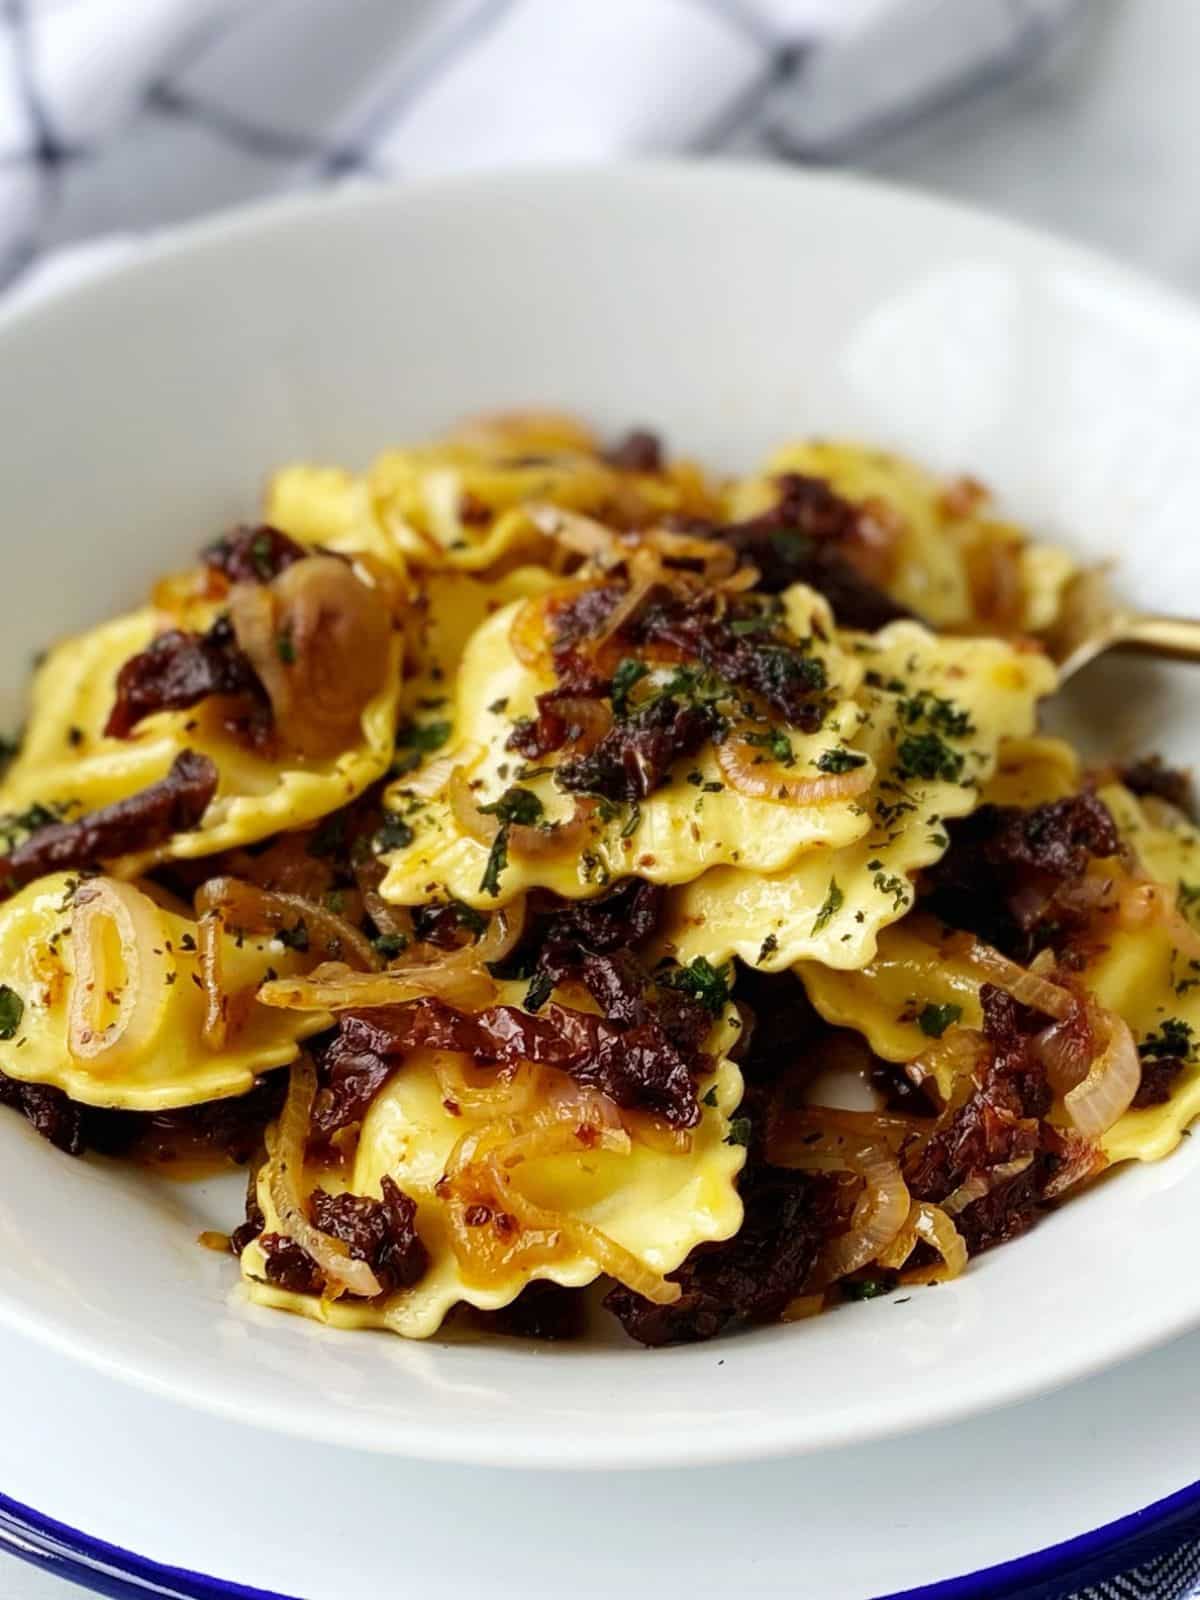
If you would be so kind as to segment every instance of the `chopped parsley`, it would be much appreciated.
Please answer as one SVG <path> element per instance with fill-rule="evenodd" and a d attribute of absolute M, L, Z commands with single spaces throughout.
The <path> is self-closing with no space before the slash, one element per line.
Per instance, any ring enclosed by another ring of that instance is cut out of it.
<path fill-rule="evenodd" d="M 677 967 L 656 975 L 659 985 L 683 992 L 699 1002 L 713 1015 L 719 1015 L 729 1001 L 732 991 L 732 967 L 727 963 L 715 968 L 705 957 L 699 956 L 690 965 Z"/>
<path fill-rule="evenodd" d="M 1139 1054 L 1144 1057 L 1165 1058 L 1178 1058 L 1190 1063 L 1195 1059 L 1196 1045 L 1191 1024 L 1179 1018 L 1167 1018 L 1162 1022 L 1159 1034 L 1153 1034 L 1142 1040 L 1138 1047 Z"/>
<path fill-rule="evenodd" d="M 748 1147 L 752 1136 L 752 1124 L 749 1118 L 745 1116 L 732 1118 L 724 1143 L 735 1146 Z"/>
<path fill-rule="evenodd" d="M 504 696 L 496 699 L 488 705 L 487 710 L 494 715 L 500 715 L 506 710 L 508 703 L 508 697 Z"/>
<path fill-rule="evenodd" d="M 816 765 L 821 772 L 832 774 L 841 774 L 858 768 L 866 764 L 867 756 L 842 747 L 825 750 L 818 759 Z"/>
<path fill-rule="evenodd" d="M 502 826 L 497 833 L 490 848 L 484 872 L 479 885 L 480 892 L 497 897 L 500 891 L 500 876 L 507 865 L 508 826 Z"/>
<path fill-rule="evenodd" d="M 12 988 L 5 984 L 0 984 L 0 1040 L 11 1040 L 16 1034 L 21 1023 L 24 1011 L 24 1001 Z"/>
<path fill-rule="evenodd" d="M 913 696 L 901 700 L 898 708 L 901 722 L 910 727 L 923 720 L 932 731 L 951 738 L 965 738 L 976 731 L 968 712 L 956 706 L 953 700 L 923 689 Z"/>
<path fill-rule="evenodd" d="M 384 811 L 381 824 L 372 837 L 372 849 L 375 855 L 379 855 L 395 850 L 407 848 L 413 841 L 415 836 L 413 828 L 400 814 L 390 811 Z"/>
<path fill-rule="evenodd" d="M 882 870 L 876 870 L 872 881 L 874 888 L 883 895 L 891 895 L 893 899 L 893 910 L 900 910 L 907 896 L 908 888 L 907 880 L 893 874 L 888 874 Z M 867 865 L 879 867 L 881 863 L 875 862 Z"/>
<path fill-rule="evenodd" d="M 636 831 L 641 821 L 641 809 L 639 803 L 635 800 L 629 804 L 628 815 L 620 830 L 620 838 L 629 839 Z"/>
<path fill-rule="evenodd" d="M 633 657 L 625 657 L 619 662 L 613 675 L 611 691 L 611 702 L 614 715 L 619 718 L 625 718 L 629 712 L 629 696 L 635 685 L 648 675 L 649 669 L 646 664 Z"/>
<path fill-rule="evenodd" d="M 533 791 L 514 785 L 506 789 L 496 801 L 477 807 L 482 814 L 496 816 L 502 824 L 534 825 L 542 820 L 544 813 L 542 801 Z"/>
<path fill-rule="evenodd" d="M 709 1089 L 702 1098 L 701 1103 L 705 1106 L 711 1108 L 716 1108 L 718 1104 L 717 1091 L 715 1083 Z"/>
<path fill-rule="evenodd" d="M 867 1277 L 859 1279 L 842 1281 L 838 1286 L 843 1300 L 854 1302 L 863 1301 L 878 1297 L 889 1292 L 889 1284 L 880 1278 Z"/>
<path fill-rule="evenodd" d="M 810 932 L 810 937 L 818 934 L 825 928 L 844 903 L 844 894 L 835 878 L 831 878 L 825 899 L 813 922 Z"/>
<path fill-rule="evenodd" d="M 278 658 L 284 665 L 291 665 L 295 663 L 297 656 L 295 644 L 290 630 L 285 628 L 275 637 L 275 647 Z"/>
<path fill-rule="evenodd" d="M 275 575 L 273 566 L 271 537 L 264 531 L 259 531 L 253 538 L 250 545 L 250 554 L 252 563 L 259 578 L 263 583 L 270 583 Z"/>
<path fill-rule="evenodd" d="M 779 942 L 777 936 L 769 933 L 763 940 L 758 953 L 757 962 L 761 963 L 767 960 L 777 951 Z"/>
<path fill-rule="evenodd" d="M 423 757 L 439 749 L 446 743 L 452 731 L 452 724 L 448 719 L 423 723 L 409 722 L 399 729 L 396 736 L 397 752 L 391 766 L 391 776 L 402 776 L 413 771 L 421 765 Z"/>
<path fill-rule="evenodd" d="M 23 812 L 0 814 L 0 837 L 4 840 L 6 848 L 11 850 L 21 836 L 33 833 L 61 820 L 66 813 L 75 807 L 77 802 L 55 803 L 49 807 L 36 802 Z"/>
<path fill-rule="evenodd" d="M 1188 915 L 1195 910 L 1200 909 L 1200 883 L 1193 884 L 1181 879 L 1178 882 L 1178 901 L 1179 909 Z"/>
<path fill-rule="evenodd" d="M 948 1028 L 960 1020 L 962 1013 L 962 1007 L 954 1003 L 937 1004 L 932 1002 L 926 1004 L 917 1017 L 918 1025 L 922 1033 L 931 1038 L 940 1039 Z"/>
<path fill-rule="evenodd" d="M 405 935 L 393 933 L 384 933 L 377 936 L 371 941 L 374 948 L 383 961 L 391 960 L 397 957 L 407 948 L 409 941 Z"/>
<path fill-rule="evenodd" d="M 950 747 L 937 732 L 926 732 L 904 736 L 897 747 L 898 769 L 902 777 L 953 783 L 960 782 L 964 766 L 964 756 Z"/>
<path fill-rule="evenodd" d="M 765 749 L 778 764 L 789 767 L 795 764 L 795 754 L 790 740 L 784 730 L 772 728 L 762 733 L 748 733 L 743 736 L 746 744 Z"/>

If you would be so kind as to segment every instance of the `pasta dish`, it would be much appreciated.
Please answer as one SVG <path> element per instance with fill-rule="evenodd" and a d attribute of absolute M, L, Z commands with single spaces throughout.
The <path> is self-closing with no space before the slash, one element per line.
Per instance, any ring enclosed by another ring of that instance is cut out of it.
<path fill-rule="evenodd" d="M 751 476 L 721 482 L 639 429 L 609 448 L 573 419 L 534 413 L 478 419 L 439 441 L 383 454 L 364 474 L 305 464 L 275 474 L 260 517 L 210 542 L 190 568 L 160 577 L 138 608 L 55 645 L 36 666 L 27 723 L 0 779 L 0 1099 L 62 1151 L 186 1171 L 234 1162 L 248 1171 L 246 1218 L 202 1242 L 232 1253 L 249 1299 L 336 1325 L 427 1338 L 445 1324 L 556 1339 L 611 1316 L 641 1345 L 684 1343 L 955 1277 L 1112 1165 L 1167 1155 L 1200 1107 L 1200 841 L 1187 778 L 1153 756 L 1085 771 L 1072 747 L 1037 731 L 1057 674 L 1043 643 L 1075 570 L 1070 556 L 1003 520 L 984 489 L 852 442 L 811 441 L 782 448 Z"/>

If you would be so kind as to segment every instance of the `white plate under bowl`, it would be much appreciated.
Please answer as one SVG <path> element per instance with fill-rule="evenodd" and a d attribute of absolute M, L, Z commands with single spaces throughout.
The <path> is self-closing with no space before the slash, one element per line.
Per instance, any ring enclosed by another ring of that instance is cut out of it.
<path fill-rule="evenodd" d="M 1132 597 L 1182 611 L 1196 606 L 1195 508 L 1200 498 L 1200 316 L 1189 304 L 1064 244 L 920 197 L 856 181 L 714 165 L 474 177 L 283 205 L 190 229 L 63 297 L 0 319 L 0 482 L 6 602 L 0 664 L 15 709 L 31 653 L 52 637 L 135 601 L 150 580 L 234 519 L 251 515 L 266 470 L 297 457 L 362 464 L 383 445 L 423 435 L 470 410 L 537 404 L 574 408 L 610 430 L 645 421 L 715 465 L 745 468 L 776 442 L 805 432 L 854 433 L 992 481 L 1016 514 L 1089 556 L 1120 554 Z M 1200 1141 L 1186 1142 L 1175 1158 L 1104 1183 L 950 1285 L 700 1347 L 646 1353 L 631 1344 L 546 1349 L 338 1334 L 240 1303 L 232 1264 L 195 1247 L 200 1226 L 229 1226 L 238 1213 L 240 1183 L 188 1189 L 56 1154 L 13 1117 L 0 1122 L 0 1318 L 73 1355 L 178 1399 L 322 1441 L 461 1462 L 587 1466 L 712 1462 L 845 1444 L 978 1412 L 1089 1373 L 1200 1321 L 1200 1276 L 1189 1270 L 1200 1203 Z M 1195 689 L 1183 674 L 1105 667 L 1093 679 L 1093 724 L 1111 745 L 1156 744 L 1185 760 L 1198 757 Z"/>

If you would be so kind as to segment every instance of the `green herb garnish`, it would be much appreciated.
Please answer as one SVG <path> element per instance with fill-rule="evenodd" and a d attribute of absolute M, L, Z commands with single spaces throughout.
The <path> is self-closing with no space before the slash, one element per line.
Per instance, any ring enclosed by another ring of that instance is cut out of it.
<path fill-rule="evenodd" d="M 835 878 L 831 878 L 825 899 L 813 922 L 809 937 L 816 935 L 825 928 L 844 903 L 844 894 Z"/>
<path fill-rule="evenodd" d="M 728 1003 L 732 992 L 732 969 L 729 963 L 716 967 L 701 955 L 687 966 L 680 966 L 656 974 L 656 980 L 660 986 L 681 991 L 699 1002 L 714 1015 L 719 1015 Z"/>
<path fill-rule="evenodd" d="M 842 747 L 825 750 L 818 759 L 816 765 L 821 772 L 832 774 L 841 774 L 858 768 L 866 764 L 866 756 Z"/>
<path fill-rule="evenodd" d="M 950 1025 L 958 1022 L 962 1014 L 962 1007 L 953 1003 L 938 1004 L 930 1002 L 926 1004 L 918 1015 L 917 1021 L 922 1033 L 931 1038 L 940 1039 Z"/>
<path fill-rule="evenodd" d="M 16 1034 L 22 1020 L 24 1009 L 24 1001 L 12 988 L 5 984 L 0 984 L 0 1040 L 11 1040 Z"/>
<path fill-rule="evenodd" d="M 619 718 L 627 717 L 629 708 L 629 696 L 635 685 L 648 675 L 649 669 L 646 664 L 632 657 L 625 657 L 618 664 L 613 675 L 611 691 L 611 699 L 613 714 Z"/>

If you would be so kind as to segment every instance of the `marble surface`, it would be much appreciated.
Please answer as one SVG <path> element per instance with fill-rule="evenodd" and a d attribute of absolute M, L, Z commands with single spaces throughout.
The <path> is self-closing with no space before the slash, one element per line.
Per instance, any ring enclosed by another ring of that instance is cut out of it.
<path fill-rule="evenodd" d="M 861 151 L 858 164 L 865 169 L 1079 238 L 1195 293 L 1200 293 L 1200 215 L 1193 202 L 1193 169 L 1200 132 L 1200 100 L 1195 91 L 1197 61 L 1200 57 L 1200 5 L 1190 0 L 1089 0 L 1087 25 L 1064 58 L 1022 84 L 949 113 L 885 146 Z M 79 1590 L 10 1558 L 0 1558 L 0 1600 L 65 1600 Z"/>

